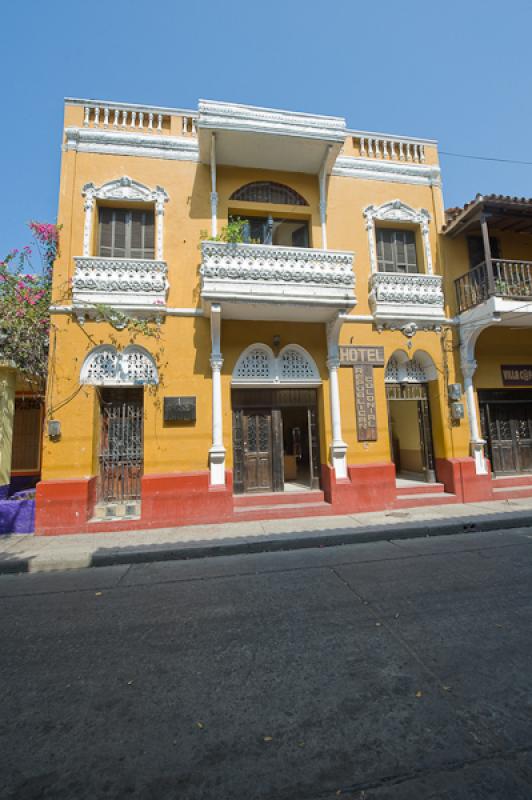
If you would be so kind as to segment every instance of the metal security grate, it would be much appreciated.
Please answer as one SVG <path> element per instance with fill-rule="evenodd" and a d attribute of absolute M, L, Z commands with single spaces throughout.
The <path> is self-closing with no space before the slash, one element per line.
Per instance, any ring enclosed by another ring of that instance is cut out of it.
<path fill-rule="evenodd" d="M 107 389 L 102 392 L 101 399 L 100 475 L 101 479 L 100 490 L 100 499 L 106 502 L 120 502 L 139 499 L 141 494 L 141 478 L 143 471 L 143 397 L 142 390 L 134 389 Z"/>

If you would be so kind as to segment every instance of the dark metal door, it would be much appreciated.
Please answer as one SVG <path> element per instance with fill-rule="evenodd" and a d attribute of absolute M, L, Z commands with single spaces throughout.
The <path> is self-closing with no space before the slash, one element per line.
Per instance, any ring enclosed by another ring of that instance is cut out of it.
<path fill-rule="evenodd" d="M 422 385 L 423 389 L 424 397 L 418 401 L 418 416 L 423 463 L 427 481 L 434 482 L 436 478 L 435 471 L 430 411 L 426 385 Z"/>
<path fill-rule="evenodd" d="M 101 407 L 100 464 L 100 499 L 106 502 L 120 502 L 139 499 L 141 494 L 141 478 L 143 471 L 143 389 L 104 389 L 101 394 Z"/>
<path fill-rule="evenodd" d="M 270 411 L 243 413 L 244 472 L 244 488 L 245 492 L 262 491 L 272 491 L 272 420 Z"/>

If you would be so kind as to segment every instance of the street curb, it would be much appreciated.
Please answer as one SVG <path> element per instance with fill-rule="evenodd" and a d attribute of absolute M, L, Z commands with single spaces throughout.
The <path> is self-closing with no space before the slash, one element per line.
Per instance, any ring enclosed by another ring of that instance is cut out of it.
<path fill-rule="evenodd" d="M 45 555 L 28 558 L 12 558 L 0 560 L 0 574 L 31 573 L 156 562 L 184 560 L 221 556 L 274 552 L 409 539 L 487 532 L 495 530 L 509 530 L 529 526 L 532 519 L 532 511 L 506 512 L 490 515 L 462 517 L 443 522 L 435 520 L 353 528 L 339 528 L 329 532 L 325 531 L 272 534 L 268 537 L 216 543 L 211 541 L 201 544 L 178 543 L 165 545 L 158 544 L 117 548 L 101 548 L 88 557 L 86 551 L 78 556 L 71 552 L 62 559 L 59 553 L 55 558 Z"/>

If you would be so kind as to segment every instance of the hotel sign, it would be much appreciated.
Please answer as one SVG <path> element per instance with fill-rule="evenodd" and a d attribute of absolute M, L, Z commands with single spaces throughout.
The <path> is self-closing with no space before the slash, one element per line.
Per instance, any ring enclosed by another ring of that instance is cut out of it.
<path fill-rule="evenodd" d="M 384 348 L 381 346 L 366 346 L 340 345 L 339 349 L 340 367 L 347 367 L 365 364 L 375 366 L 384 366 Z"/>
<path fill-rule="evenodd" d="M 366 346 L 340 345 L 339 349 L 340 367 L 353 367 L 357 432 L 357 441 L 377 441 L 377 424 L 376 405 L 373 370 L 374 367 L 383 367 L 385 362 L 384 357 L 384 348 L 380 346 Z"/>
<path fill-rule="evenodd" d="M 503 386 L 532 386 L 532 364 L 523 365 L 521 364 L 517 364 L 513 365 L 501 365 L 502 380 Z"/>

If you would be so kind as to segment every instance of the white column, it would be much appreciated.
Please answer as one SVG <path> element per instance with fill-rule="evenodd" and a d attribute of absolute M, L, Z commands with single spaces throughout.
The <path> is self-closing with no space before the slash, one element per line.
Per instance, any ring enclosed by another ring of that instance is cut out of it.
<path fill-rule="evenodd" d="M 421 225 L 423 243 L 425 254 L 425 259 L 427 274 L 432 275 L 433 273 L 433 267 L 431 249 L 430 242 L 429 227 L 428 223 L 430 219 L 430 217 L 423 219 Z"/>
<path fill-rule="evenodd" d="M 337 479 L 344 479 L 348 477 L 347 466 L 347 444 L 342 440 L 341 411 L 338 372 L 340 362 L 338 344 L 340 331 L 343 321 L 339 318 L 340 313 L 334 321 L 328 323 L 326 328 L 328 353 L 327 365 L 329 372 L 329 382 L 330 408 L 333 438 L 330 449 L 330 459 Z"/>
<path fill-rule="evenodd" d="M 211 339 L 212 347 L 210 361 L 212 372 L 212 445 L 209 451 L 210 479 L 211 486 L 225 486 L 225 448 L 223 442 L 222 393 L 221 386 L 221 370 L 223 363 L 223 358 L 220 350 L 221 318 L 221 307 L 214 303 L 211 307 Z"/>
<path fill-rule="evenodd" d="M 327 365 L 329 372 L 330 406 L 332 426 L 333 440 L 331 446 L 331 460 L 337 479 L 347 478 L 347 446 L 342 437 L 340 400 L 338 374 L 339 362 L 339 358 L 328 358 Z"/>
<path fill-rule="evenodd" d="M 211 140 L 210 166 L 211 172 L 211 192 L 210 196 L 211 206 L 211 233 L 212 237 L 217 237 L 217 207 L 218 201 L 216 173 L 216 153 L 215 134 L 211 133 Z"/>
<path fill-rule="evenodd" d="M 461 363 L 461 368 L 464 379 L 464 389 L 470 432 L 470 443 L 471 455 L 475 460 L 476 474 L 487 474 L 487 466 L 484 454 L 484 448 L 485 442 L 481 436 L 479 423 L 477 413 L 473 380 L 473 376 L 478 364 L 474 359 L 470 359 Z"/>
<path fill-rule="evenodd" d="M 164 256 L 164 239 L 163 234 L 164 224 L 164 211 L 165 195 L 159 194 L 156 199 L 155 207 L 156 213 L 156 260 L 163 260 Z"/>
<path fill-rule="evenodd" d="M 320 170 L 319 179 L 319 186 L 320 200 L 319 205 L 322 236 L 322 249 L 327 250 L 327 231 L 326 227 L 327 215 L 327 163 L 331 149 L 331 145 L 329 145 Z"/>
<path fill-rule="evenodd" d="M 374 207 L 370 206 L 365 209 L 364 214 L 366 221 L 365 226 L 368 237 L 368 244 L 370 259 L 370 269 L 372 274 L 378 272 L 378 268 L 375 239 L 375 225 L 373 213 Z"/>
<path fill-rule="evenodd" d="M 84 185 L 82 192 L 84 199 L 84 209 L 85 215 L 84 224 L 83 247 L 83 256 L 90 257 L 93 211 L 96 188 L 93 183 Z"/>

